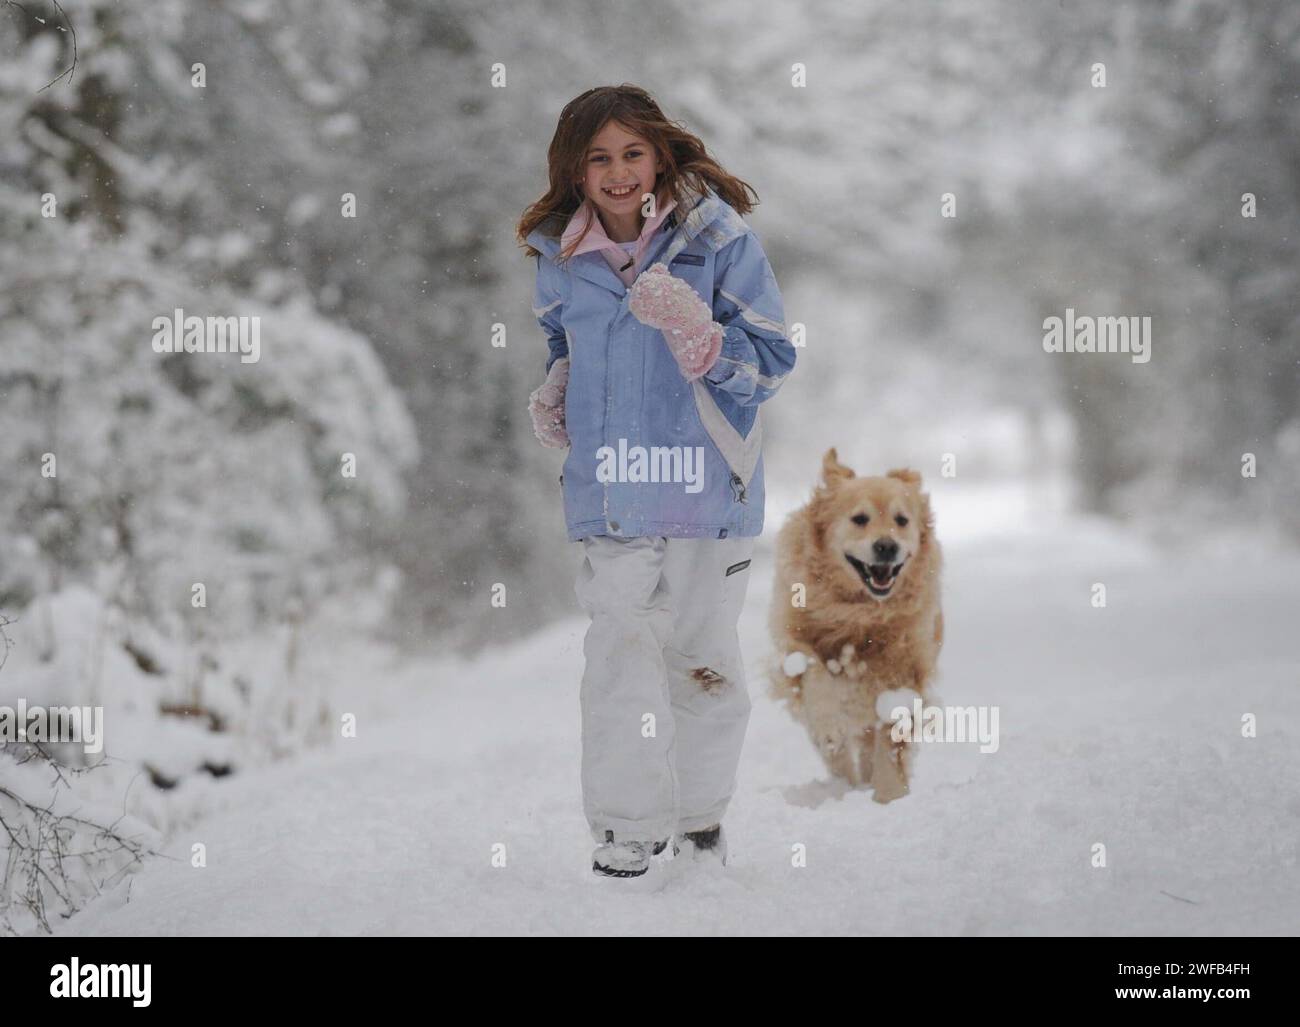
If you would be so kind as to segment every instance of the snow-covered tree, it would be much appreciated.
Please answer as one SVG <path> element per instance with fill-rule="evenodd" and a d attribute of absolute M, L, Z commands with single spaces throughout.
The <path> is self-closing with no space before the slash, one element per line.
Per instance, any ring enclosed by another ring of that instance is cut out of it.
<path fill-rule="evenodd" d="M 198 35 L 191 5 L 166 2 L 145 7 L 87 0 L 65 4 L 66 19 L 32 4 L 0 12 L 13 31 L 0 39 L 0 447 L 0 601 L 27 643 L 0 685 L 9 697 L 58 687 L 61 701 L 127 702 L 159 713 L 196 716 L 264 738 L 263 751 L 283 751 L 321 716 L 315 688 L 293 678 L 299 629 L 330 597 L 349 596 L 361 606 L 407 503 L 404 477 L 418 457 L 413 422 L 369 340 L 325 314 L 301 274 L 260 248 L 267 242 L 258 220 L 240 221 L 220 202 L 209 155 L 221 142 L 221 128 L 203 115 L 205 88 L 194 85 L 191 56 L 223 54 Z M 333 80 L 315 70 L 329 65 L 347 82 L 346 43 L 323 47 L 316 33 L 277 29 L 270 4 L 232 4 L 223 23 L 231 34 L 260 47 L 263 37 L 302 93 L 323 104 Z M 259 359 L 245 361 L 239 353 L 158 352 L 156 319 L 187 315 L 259 321 Z M 269 640 L 252 676 L 232 656 L 253 635 Z M 266 710 L 292 710 L 297 703 L 312 706 L 286 737 L 283 716 L 267 732 Z M 109 750 L 150 764 L 150 749 L 109 741 Z M 338 31 L 351 24 L 359 9 L 341 3 L 330 8 Z M 264 220 L 281 221 L 290 215 L 275 209 Z M 175 776 L 150 768 L 159 784 Z"/>

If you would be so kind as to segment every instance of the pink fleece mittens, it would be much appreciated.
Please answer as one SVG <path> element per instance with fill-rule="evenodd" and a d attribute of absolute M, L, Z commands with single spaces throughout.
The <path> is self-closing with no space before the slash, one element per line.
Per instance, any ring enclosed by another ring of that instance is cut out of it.
<path fill-rule="evenodd" d="M 564 448 L 570 444 L 565 424 L 565 395 L 569 374 L 569 361 L 567 357 L 558 359 L 553 363 L 544 384 L 530 394 L 529 409 L 536 437 L 548 448 Z"/>
<path fill-rule="evenodd" d="M 687 282 L 673 276 L 666 265 L 660 262 L 653 265 L 641 274 L 631 286 L 629 308 L 633 315 L 644 324 L 662 330 L 666 343 L 688 382 L 700 377 L 714 365 L 720 353 L 724 336 L 724 328 L 713 320 L 711 309 Z"/>
<path fill-rule="evenodd" d="M 644 324 L 661 330 L 669 349 L 687 381 L 697 380 L 714 366 L 721 351 L 724 335 L 724 328 L 713 320 L 711 310 L 688 283 L 673 276 L 665 264 L 657 262 L 641 274 L 631 286 L 629 308 L 634 316 Z M 547 448 L 564 448 L 570 444 L 565 423 L 565 395 L 569 374 L 569 359 L 565 357 L 554 362 L 543 385 L 529 395 L 529 411 L 536 437 Z"/>

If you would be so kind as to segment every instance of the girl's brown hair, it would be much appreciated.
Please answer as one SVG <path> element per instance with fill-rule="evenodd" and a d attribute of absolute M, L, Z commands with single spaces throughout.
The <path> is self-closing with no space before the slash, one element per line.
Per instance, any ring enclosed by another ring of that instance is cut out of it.
<path fill-rule="evenodd" d="M 539 252 L 525 241 L 533 229 L 552 218 L 556 219 L 555 232 L 557 236 L 584 199 L 577 186 L 585 178 L 585 161 L 591 142 L 609 120 L 615 120 L 627 130 L 648 140 L 665 165 L 657 180 L 654 194 L 662 205 L 670 198 L 682 205 L 688 191 L 703 195 L 706 184 L 741 215 L 751 212 L 759 197 L 749 184 L 727 173 L 707 152 L 704 143 L 681 124 L 667 119 L 652 96 L 641 88 L 627 83 L 617 86 L 603 86 L 590 89 L 569 102 L 562 111 L 548 150 L 549 189 L 544 196 L 526 208 L 517 228 L 517 237 L 529 258 Z M 566 261 L 580 239 L 559 257 Z"/>

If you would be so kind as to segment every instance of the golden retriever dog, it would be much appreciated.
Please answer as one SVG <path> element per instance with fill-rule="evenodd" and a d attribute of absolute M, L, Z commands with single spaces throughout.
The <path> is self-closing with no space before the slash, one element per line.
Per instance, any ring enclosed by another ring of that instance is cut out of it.
<path fill-rule="evenodd" d="M 907 794 L 913 754 L 911 741 L 892 739 L 889 711 L 900 704 L 911 712 L 914 694 L 927 703 L 943 636 L 939 580 L 941 557 L 929 501 L 916 470 L 894 469 L 882 477 L 859 477 L 839 460 L 833 447 L 824 454 L 821 479 L 807 504 L 790 516 L 779 533 L 770 623 L 776 657 L 770 672 L 773 693 L 808 730 L 830 773 L 856 786 L 871 786 L 874 800 L 885 803 Z"/>

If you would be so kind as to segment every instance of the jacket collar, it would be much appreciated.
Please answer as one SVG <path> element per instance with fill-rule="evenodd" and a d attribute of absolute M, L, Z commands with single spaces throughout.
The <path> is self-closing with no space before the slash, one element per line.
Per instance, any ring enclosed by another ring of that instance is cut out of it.
<path fill-rule="evenodd" d="M 572 240 L 582 237 L 572 255 L 609 249 L 618 250 L 618 256 L 625 257 L 620 244 L 610 239 L 600 219 L 596 214 L 590 200 L 584 200 L 570 219 L 561 237 L 560 249 L 566 248 Z M 676 206 L 676 202 L 670 199 L 667 204 L 660 207 L 654 217 L 645 219 L 639 237 L 639 249 L 644 250 L 649 240 Z"/>
<path fill-rule="evenodd" d="M 652 258 L 665 246 L 669 238 L 680 240 L 683 245 L 687 244 L 714 222 L 725 216 L 728 207 L 707 184 L 703 193 L 687 192 L 681 205 L 671 206 L 661 211 L 661 222 L 644 251 Z M 622 295 L 627 288 L 599 252 L 588 252 L 588 247 L 580 247 L 578 252 L 571 256 L 568 266 L 576 275 Z M 525 240 L 548 259 L 555 261 L 562 247 L 566 227 L 581 213 L 582 207 L 567 222 L 561 217 L 554 216 L 534 229 Z M 587 238 L 596 231 L 597 224 Z M 607 239 L 602 229 L 600 235 Z"/>

